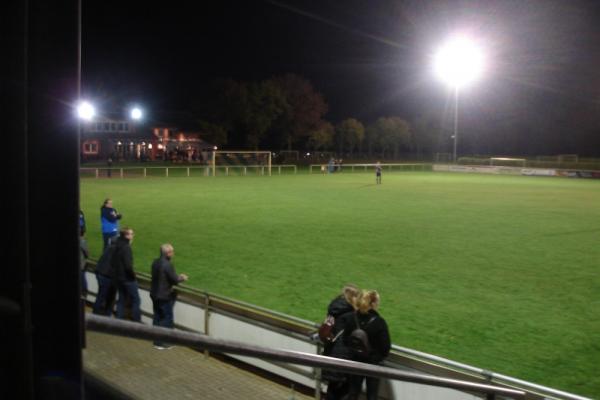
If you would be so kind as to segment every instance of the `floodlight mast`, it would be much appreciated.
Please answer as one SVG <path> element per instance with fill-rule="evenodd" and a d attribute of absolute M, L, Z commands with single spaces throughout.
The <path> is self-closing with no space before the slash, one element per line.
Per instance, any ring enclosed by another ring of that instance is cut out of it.
<path fill-rule="evenodd" d="M 434 57 L 434 72 L 437 78 L 454 90 L 454 121 L 453 144 L 453 162 L 456 163 L 457 159 L 458 127 L 458 106 L 459 90 L 469 84 L 479 79 L 483 70 L 483 55 L 480 49 L 475 42 L 463 36 L 458 36 L 450 39 L 441 47 L 438 50 Z"/>

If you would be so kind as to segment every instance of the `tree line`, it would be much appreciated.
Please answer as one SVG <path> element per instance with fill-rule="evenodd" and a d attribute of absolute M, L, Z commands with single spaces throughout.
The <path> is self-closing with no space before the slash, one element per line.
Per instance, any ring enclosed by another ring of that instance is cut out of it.
<path fill-rule="evenodd" d="M 436 142 L 436 134 L 439 130 L 430 118 L 422 117 L 415 119 L 412 124 L 398 116 L 381 117 L 365 125 L 356 118 L 347 118 L 334 124 L 325 118 L 329 107 L 323 95 L 305 78 L 291 73 L 257 82 L 245 82 L 226 79 L 213 82 L 194 103 L 192 109 L 202 132 L 208 140 L 230 148 L 269 149 L 299 149 L 315 151 L 332 151 L 352 157 L 359 155 L 398 158 L 400 153 L 409 151 L 421 155 L 433 153 Z"/>

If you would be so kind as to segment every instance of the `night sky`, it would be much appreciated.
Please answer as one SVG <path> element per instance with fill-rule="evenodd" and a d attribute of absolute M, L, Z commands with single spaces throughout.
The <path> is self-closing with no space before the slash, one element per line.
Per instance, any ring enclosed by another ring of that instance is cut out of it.
<path fill-rule="evenodd" d="M 473 37 L 485 45 L 488 67 L 482 80 L 460 93 L 460 127 L 464 152 L 487 154 L 544 154 L 575 153 L 600 156 L 600 15 L 598 2 L 573 0 L 519 1 L 336 0 L 302 1 L 231 0 L 186 2 L 92 1 L 83 0 L 83 93 L 105 108 L 119 109 L 134 101 L 144 105 L 149 115 L 167 112 L 189 112 L 195 98 L 215 79 L 260 80 L 279 74 L 296 73 L 310 80 L 325 97 L 330 108 L 326 118 L 334 123 L 346 117 L 355 117 L 368 124 L 380 116 L 398 115 L 411 121 L 420 116 L 439 118 L 443 126 L 449 125 L 448 90 L 433 78 L 431 71 L 431 55 L 439 44 L 450 34 L 462 33 Z"/>

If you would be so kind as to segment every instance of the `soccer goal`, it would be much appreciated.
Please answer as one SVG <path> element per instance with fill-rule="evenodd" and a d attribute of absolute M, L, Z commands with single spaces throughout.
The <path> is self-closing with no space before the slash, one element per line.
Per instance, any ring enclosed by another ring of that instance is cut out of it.
<path fill-rule="evenodd" d="M 221 171 L 226 171 L 227 175 L 236 170 L 238 175 L 247 175 L 249 171 L 261 175 L 266 175 L 271 176 L 272 164 L 272 155 L 270 151 L 214 151 L 212 155 L 212 173 L 214 177 Z"/>
<path fill-rule="evenodd" d="M 451 163 L 453 160 L 453 155 L 450 153 L 435 153 L 434 162 L 437 163 Z"/>
<path fill-rule="evenodd" d="M 488 160 L 490 160 L 490 165 L 495 166 L 510 166 L 525 167 L 526 165 L 527 160 L 523 158 L 498 157 L 492 157 Z"/>
<path fill-rule="evenodd" d="M 575 163 L 579 162 L 578 155 L 576 154 L 561 154 L 557 156 L 559 164 L 560 163 Z"/>

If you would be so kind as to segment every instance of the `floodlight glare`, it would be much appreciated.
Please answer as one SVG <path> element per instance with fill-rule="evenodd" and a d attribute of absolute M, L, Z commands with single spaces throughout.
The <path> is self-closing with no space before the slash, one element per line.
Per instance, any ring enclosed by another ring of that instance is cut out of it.
<path fill-rule="evenodd" d="M 95 108 L 89 102 L 85 101 L 82 101 L 77 107 L 77 111 L 78 117 L 82 119 L 87 121 L 92 120 L 95 114 Z"/>
<path fill-rule="evenodd" d="M 141 119 L 143 114 L 141 109 L 136 107 L 131 110 L 131 118 L 134 120 L 139 120 Z"/>
<path fill-rule="evenodd" d="M 443 82 L 456 89 L 463 87 L 476 80 L 481 76 L 484 65 L 484 59 L 482 51 L 476 43 L 465 37 L 461 36 L 452 38 L 439 48 L 434 57 L 434 74 Z"/>

